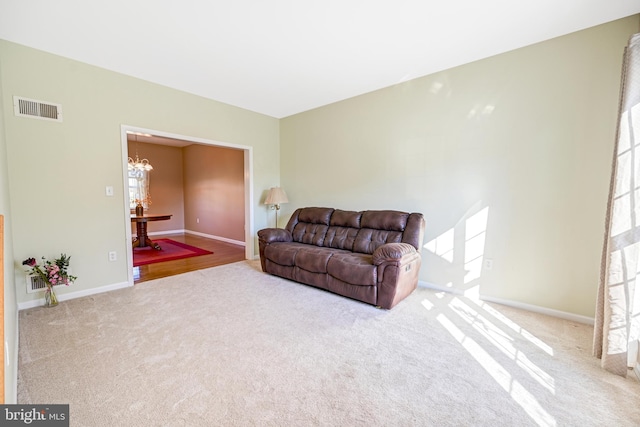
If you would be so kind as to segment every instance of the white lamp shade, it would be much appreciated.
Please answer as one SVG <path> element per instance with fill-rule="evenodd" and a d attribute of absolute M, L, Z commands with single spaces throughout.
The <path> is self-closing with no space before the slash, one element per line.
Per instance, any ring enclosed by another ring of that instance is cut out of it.
<path fill-rule="evenodd" d="M 267 205 L 278 205 L 282 203 L 289 203 L 288 198 L 285 192 L 282 188 L 278 187 L 272 187 L 269 191 L 265 199 L 264 204 Z"/>

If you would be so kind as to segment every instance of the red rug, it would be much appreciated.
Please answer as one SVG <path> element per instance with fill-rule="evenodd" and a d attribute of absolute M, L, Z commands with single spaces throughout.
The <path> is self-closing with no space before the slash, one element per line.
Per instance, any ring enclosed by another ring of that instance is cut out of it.
<path fill-rule="evenodd" d="M 213 254 L 213 252 L 202 249 L 169 239 L 154 239 L 153 241 L 160 245 L 161 250 L 157 250 L 150 248 L 146 248 L 140 249 L 134 248 L 133 253 L 133 267 L 138 266 L 192 257 L 209 254 Z"/>

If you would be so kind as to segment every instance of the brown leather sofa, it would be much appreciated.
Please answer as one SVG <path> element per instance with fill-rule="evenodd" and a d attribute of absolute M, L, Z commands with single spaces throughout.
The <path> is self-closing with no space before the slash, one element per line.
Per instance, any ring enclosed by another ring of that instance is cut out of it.
<path fill-rule="evenodd" d="M 416 289 L 421 262 L 421 248 L 425 224 L 422 214 L 387 210 L 358 212 L 316 207 L 299 208 L 294 212 L 285 229 L 273 228 L 258 231 L 261 266 L 264 272 L 320 288 L 383 308 L 390 309 Z"/>

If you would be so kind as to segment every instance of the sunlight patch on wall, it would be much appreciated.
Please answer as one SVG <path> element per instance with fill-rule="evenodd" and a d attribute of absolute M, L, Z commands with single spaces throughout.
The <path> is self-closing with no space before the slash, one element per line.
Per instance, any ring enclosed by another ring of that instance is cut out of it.
<path fill-rule="evenodd" d="M 487 207 L 467 219 L 465 225 L 465 247 L 464 266 L 466 273 L 464 279 L 464 283 L 466 284 L 480 277 L 482 270 L 485 247 L 485 243 L 489 208 Z"/>
<path fill-rule="evenodd" d="M 492 104 L 488 104 L 483 106 L 481 105 L 477 105 L 472 108 L 467 115 L 468 120 L 469 119 L 475 118 L 479 118 L 482 116 L 487 116 L 491 115 L 494 111 L 496 106 Z"/>
<path fill-rule="evenodd" d="M 428 242 L 424 246 L 424 248 L 450 262 L 453 262 L 454 248 L 454 228 L 451 228 L 434 239 Z"/>
<path fill-rule="evenodd" d="M 451 268 L 447 267 L 446 273 L 451 280 L 447 283 L 446 288 L 454 288 L 469 284 L 480 277 L 483 271 L 489 212 L 489 206 L 480 209 L 481 202 L 477 202 L 463 217 L 456 225 L 424 244 L 424 248 L 451 264 Z M 464 295 L 470 298 L 478 298 L 480 293 L 479 284 L 474 287 L 465 286 Z"/>
<path fill-rule="evenodd" d="M 440 91 L 444 86 L 444 84 L 436 81 L 437 82 L 432 83 L 429 90 L 434 95 L 439 93 Z"/>

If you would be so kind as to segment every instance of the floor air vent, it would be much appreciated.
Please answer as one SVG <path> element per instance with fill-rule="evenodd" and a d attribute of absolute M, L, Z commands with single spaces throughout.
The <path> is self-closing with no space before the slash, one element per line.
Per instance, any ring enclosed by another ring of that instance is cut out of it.
<path fill-rule="evenodd" d="M 62 122 L 62 108 L 61 104 L 58 104 L 35 100 L 17 96 L 14 96 L 14 111 L 16 116 L 35 118 Z"/>

